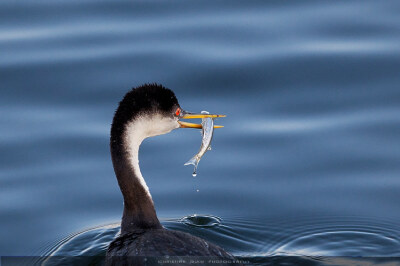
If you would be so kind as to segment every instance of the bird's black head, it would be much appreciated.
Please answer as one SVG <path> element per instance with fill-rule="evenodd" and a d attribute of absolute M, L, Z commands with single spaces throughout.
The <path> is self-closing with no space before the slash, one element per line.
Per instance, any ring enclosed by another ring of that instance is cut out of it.
<path fill-rule="evenodd" d="M 173 116 L 179 106 L 178 100 L 175 95 L 171 90 L 166 88 L 161 85 L 157 84 L 146 84 L 139 87 L 134 88 L 128 92 L 126 94 L 120 103 L 118 108 L 116 112 L 116 118 L 120 117 L 125 119 L 130 120 L 135 116 L 140 114 L 141 115 L 148 114 L 146 115 L 156 114 L 160 114 L 164 116 Z"/>
<path fill-rule="evenodd" d="M 135 123 L 136 125 L 136 130 L 140 130 L 143 132 L 137 132 L 144 138 L 167 133 L 174 129 L 179 127 L 178 120 L 181 114 L 179 103 L 174 93 L 169 89 L 157 84 L 147 84 L 134 88 L 127 93 L 119 104 L 118 108 L 115 113 L 111 130 L 111 138 L 114 139 L 118 136 L 122 136 L 128 125 Z"/>

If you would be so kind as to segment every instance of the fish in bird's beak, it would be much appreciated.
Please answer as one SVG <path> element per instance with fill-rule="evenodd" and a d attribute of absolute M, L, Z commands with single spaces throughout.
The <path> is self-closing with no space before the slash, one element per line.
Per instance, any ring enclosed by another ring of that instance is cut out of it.
<path fill-rule="evenodd" d="M 213 118 L 226 117 L 226 115 L 211 114 L 193 113 L 182 111 L 180 115 L 180 119 L 194 119 L 201 118 L 199 119 L 206 118 Z M 182 121 L 178 121 L 179 125 L 180 123 L 180 128 L 194 128 L 201 129 L 203 125 L 199 124 L 191 123 Z M 214 128 L 222 128 L 223 126 L 218 125 L 214 125 Z"/>

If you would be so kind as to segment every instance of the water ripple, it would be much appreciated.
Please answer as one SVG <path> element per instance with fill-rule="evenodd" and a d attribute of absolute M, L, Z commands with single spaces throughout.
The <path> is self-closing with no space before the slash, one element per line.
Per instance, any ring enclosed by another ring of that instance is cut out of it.
<path fill-rule="evenodd" d="M 314 219 L 288 220 L 281 222 L 268 221 L 264 222 L 259 218 L 226 218 L 222 220 L 211 215 L 200 216 L 203 222 L 212 221 L 213 226 L 193 226 L 193 221 L 181 223 L 195 216 L 191 215 L 180 219 L 174 218 L 162 220 L 163 225 L 170 229 L 184 231 L 196 235 L 221 246 L 241 259 L 250 261 L 256 264 L 270 263 L 275 261 L 293 260 L 293 264 L 304 260 L 324 265 L 329 265 L 334 261 L 333 257 L 339 257 L 346 261 L 346 257 L 372 257 L 393 257 L 400 256 L 400 239 L 398 226 L 392 221 L 375 220 L 367 217 L 319 217 Z M 119 224 L 112 224 L 88 229 L 71 235 L 55 243 L 53 247 L 47 248 L 46 254 L 67 260 L 74 256 L 104 256 L 107 246 L 119 232 Z M 215 226 L 213 221 L 218 221 L 219 226 Z"/>
<path fill-rule="evenodd" d="M 200 134 L 182 130 L 143 142 L 140 155 L 142 170 L 150 188 L 159 214 L 176 217 L 162 222 L 167 228 L 189 232 L 218 244 L 237 255 L 252 259 L 298 253 L 306 257 L 312 254 L 396 255 L 398 244 L 400 149 L 399 69 L 400 65 L 400 6 L 398 1 L 250 1 L 231 1 L 229 5 L 220 1 L 185 2 L 165 1 L 52 1 L 48 0 L 28 1 L 2 0 L 0 4 L 0 74 L 1 78 L 0 147 L 1 153 L 0 180 L 0 229 L 0 253 L 8 255 L 30 254 L 33 249 L 80 228 L 97 225 L 95 221 L 117 221 L 120 217 L 122 202 L 109 154 L 109 128 L 117 103 L 128 89 L 146 82 L 158 82 L 174 90 L 183 108 L 193 111 L 208 110 L 229 115 L 220 123 L 226 127 L 215 133 L 213 149 L 202 162 L 202 178 L 188 178 L 188 169 L 181 165 L 198 149 Z M 104 249 L 119 230 L 117 226 L 110 228 L 96 228 L 81 232 L 56 244 L 55 254 L 104 254 Z M 181 216 L 196 213 L 214 213 L 223 219 L 202 221 L 216 226 L 204 227 L 181 223 Z M 316 213 L 335 215 L 358 214 L 373 218 L 321 218 Z M 294 213 L 311 215 L 290 220 Z M 200 193 L 193 193 L 193 187 L 200 188 Z M 382 222 L 394 216 L 394 222 Z M 242 218 L 229 218 L 238 214 Z"/>
<path fill-rule="evenodd" d="M 395 257 L 400 255 L 400 236 L 398 232 L 398 226 L 394 222 L 384 222 L 371 219 L 365 219 L 345 217 L 333 217 L 329 219 L 316 219 L 307 223 L 295 225 L 289 230 L 280 233 L 281 237 L 269 250 L 268 254 L 273 255 L 300 256 L 371 256 L 369 257 L 380 256 Z"/>

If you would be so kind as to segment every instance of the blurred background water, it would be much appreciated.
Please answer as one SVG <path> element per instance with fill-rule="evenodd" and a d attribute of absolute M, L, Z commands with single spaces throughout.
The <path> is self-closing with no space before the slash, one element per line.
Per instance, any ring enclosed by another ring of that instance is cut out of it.
<path fill-rule="evenodd" d="M 201 161 L 197 178 L 191 176 L 192 168 L 182 166 L 199 148 L 201 135 L 195 130 L 176 130 L 170 134 L 146 140 L 141 147 L 140 158 L 142 172 L 152 193 L 158 215 L 166 227 L 186 231 L 218 244 L 234 254 L 253 263 L 265 264 L 280 256 L 309 257 L 314 262 L 330 264 L 330 256 L 369 257 L 399 257 L 400 251 L 400 3 L 396 1 L 228 1 L 48 1 L 23 1 L 1 0 L 0 5 L 0 157 L 0 255 L 15 256 L 48 255 L 103 255 L 108 244 L 117 233 L 122 210 L 122 198 L 113 172 L 108 145 L 110 124 L 117 104 L 127 90 L 147 82 L 157 82 L 174 90 L 183 108 L 190 111 L 205 110 L 229 115 L 217 122 L 226 127 L 215 132 L 212 150 Z M 181 218 L 192 214 L 217 216 L 222 220 L 219 226 L 197 227 L 182 223 Z"/>

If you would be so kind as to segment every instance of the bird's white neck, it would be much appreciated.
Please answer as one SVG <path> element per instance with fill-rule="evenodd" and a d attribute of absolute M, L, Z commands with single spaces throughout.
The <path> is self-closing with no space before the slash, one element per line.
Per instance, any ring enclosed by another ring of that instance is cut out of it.
<path fill-rule="evenodd" d="M 142 142 L 146 137 L 145 131 L 144 129 L 148 127 L 146 120 L 141 117 L 129 123 L 126 127 L 124 137 L 124 141 L 126 144 L 126 150 L 128 157 L 129 162 L 134 172 L 134 177 L 139 181 L 138 184 L 141 185 L 151 200 L 151 195 L 148 187 L 141 173 L 139 163 L 139 149 Z"/>
<path fill-rule="evenodd" d="M 141 173 L 139 163 L 139 151 L 140 145 L 145 138 L 167 133 L 180 126 L 175 119 L 155 114 L 150 115 L 138 115 L 133 120 L 129 121 L 120 129 L 116 126 L 112 129 L 111 144 L 111 151 L 114 168 L 122 194 L 124 198 L 124 212 L 121 227 L 122 233 L 130 232 L 138 229 L 149 228 L 162 228 L 156 214 L 153 201 L 147 185 Z"/>
<path fill-rule="evenodd" d="M 124 142 L 126 145 L 126 151 L 128 154 L 128 159 L 135 173 L 136 178 L 138 179 L 139 183 L 147 193 L 151 200 L 151 195 L 149 191 L 148 187 L 141 173 L 139 165 L 139 148 L 141 144 L 144 139 L 150 137 L 168 133 L 172 130 L 179 127 L 179 124 L 177 123 L 177 119 L 173 119 L 161 116 L 156 114 L 151 116 L 147 115 L 142 115 L 137 117 L 133 120 L 129 122 L 126 126 L 124 137 Z"/>

